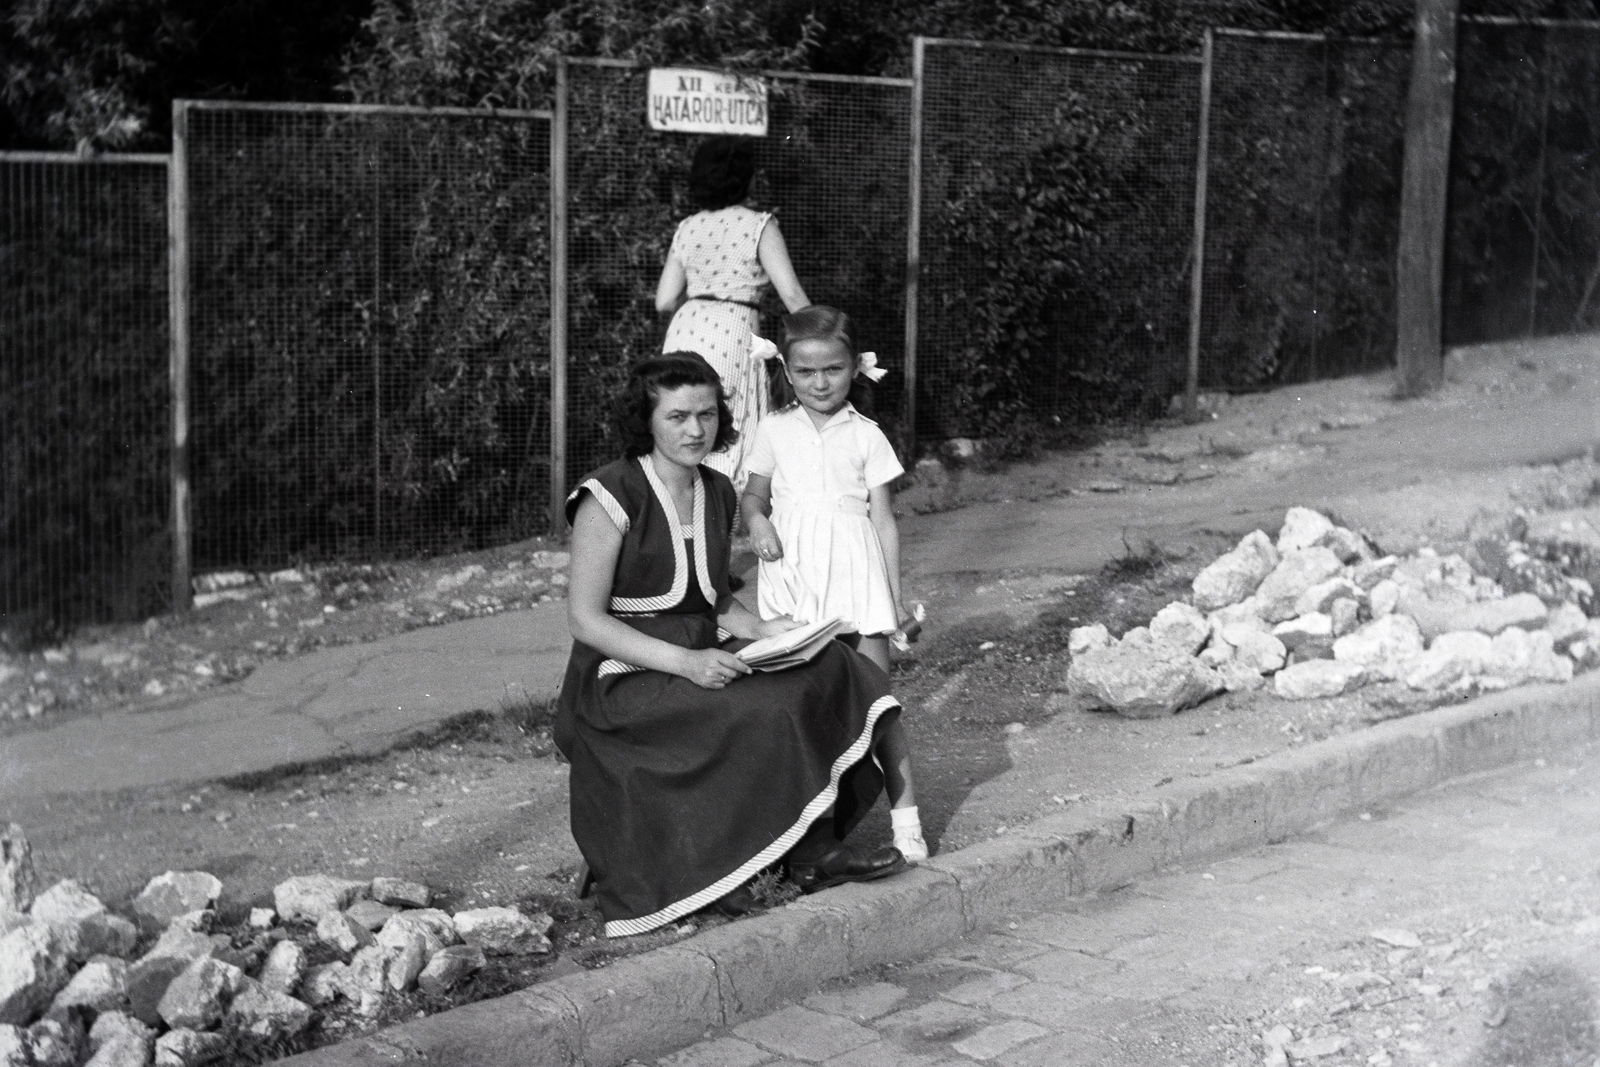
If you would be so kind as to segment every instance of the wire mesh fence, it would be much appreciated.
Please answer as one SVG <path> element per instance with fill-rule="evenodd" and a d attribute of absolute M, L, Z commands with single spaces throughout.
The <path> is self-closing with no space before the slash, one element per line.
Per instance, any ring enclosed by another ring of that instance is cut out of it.
<path fill-rule="evenodd" d="M 135 619 L 166 608 L 169 568 L 167 451 L 170 411 L 168 394 L 167 161 L 164 155 L 80 160 L 70 156 L 0 153 L 0 497 L 0 638 L 27 642 L 47 638 L 74 623 Z"/>
<path fill-rule="evenodd" d="M 1215 35 L 1210 122 L 1200 384 L 1207 389 L 1242 390 L 1366 371 L 1392 364 L 1395 339 L 1394 278 L 1409 49 L 1393 43 L 1226 31 Z"/>
<path fill-rule="evenodd" d="M 610 61 L 571 61 L 566 75 L 568 223 L 568 485 L 621 452 L 607 425 L 607 403 L 633 363 L 660 352 L 666 326 L 653 309 L 656 284 L 677 223 L 694 212 L 686 190 L 689 163 L 698 138 L 650 130 L 646 124 L 646 68 Z M 813 302 L 838 305 L 854 318 L 864 347 L 874 350 L 891 374 L 875 389 L 876 415 L 894 433 L 902 405 L 906 227 L 908 223 L 909 81 L 776 75 L 769 79 L 769 134 L 754 140 L 758 167 L 749 202 L 778 218 L 800 282 Z M 782 306 L 769 292 L 761 307 L 761 335 L 776 338 Z"/>
<path fill-rule="evenodd" d="M 1446 270 L 1445 333 L 1448 343 L 1473 343 L 1586 329 L 1600 325 L 1600 89 L 1600 22 L 1515 24 L 1500 20 L 1465 20 L 1460 28 Z"/>
<path fill-rule="evenodd" d="M 924 437 L 982 436 L 1011 431 L 1033 419 L 1083 423 L 1147 413 L 1183 387 L 1185 368 L 1201 65 L 1191 57 L 1146 56 L 931 40 L 923 42 L 921 278 L 918 323 L 918 433 Z"/>
<path fill-rule="evenodd" d="M 172 227 L 188 264 L 169 295 L 167 157 L 0 156 L 0 631 L 36 635 L 80 621 L 133 618 L 165 607 L 186 531 L 174 525 L 173 484 L 192 485 L 192 557 L 198 570 L 473 549 L 561 529 L 555 505 L 581 474 L 615 455 L 605 405 L 634 362 L 659 351 L 664 332 L 652 295 L 675 225 L 691 212 L 686 177 L 696 138 L 647 129 L 645 69 L 617 61 L 573 60 L 565 68 L 556 145 L 544 113 L 188 102 L 178 108 Z M 915 81 L 773 74 L 753 203 L 776 211 L 807 294 L 849 310 L 890 375 L 876 390 L 876 414 L 909 453 L 921 441 L 977 435 L 1026 444 L 1030 428 L 1152 414 L 1186 384 L 1203 63 L 1201 59 L 919 40 Z M 1394 266 L 1409 50 L 1402 44 L 1218 31 L 1210 67 L 1198 387 L 1236 391 L 1373 369 L 1394 359 Z M 1600 326 L 1600 24 L 1464 19 L 1461 29 L 1446 280 L 1446 341 L 1461 343 Z M 168 449 L 179 386 L 189 389 L 189 457 Z M 189 336 L 179 378 L 169 373 L 170 298 Z M 768 295 L 761 330 L 775 337 L 782 308 Z M 921 249 L 917 278 L 907 277 L 908 239 Z"/>
<path fill-rule="evenodd" d="M 190 103 L 182 123 L 187 184 L 194 566 L 268 568 L 302 560 L 366 558 L 475 548 L 544 533 L 549 496 L 548 195 L 549 127 L 545 114 L 463 112 L 398 108 Z"/>

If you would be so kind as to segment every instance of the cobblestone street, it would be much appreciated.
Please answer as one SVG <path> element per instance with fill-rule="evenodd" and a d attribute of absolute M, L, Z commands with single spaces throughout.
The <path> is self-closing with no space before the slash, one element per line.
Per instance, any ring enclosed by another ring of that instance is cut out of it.
<path fill-rule="evenodd" d="M 1597 1064 L 1596 987 L 1600 978 L 1600 760 L 1587 750 L 1458 782 L 1312 835 L 1178 872 L 1051 913 L 1019 918 L 1004 931 L 961 943 L 932 959 L 862 975 L 658 1060 L 663 1067 L 746 1067 L 825 1063 L 831 1067 L 945 1067 L 977 1061 L 1016 1067 L 1287 1064 L 1466 1067 Z"/>

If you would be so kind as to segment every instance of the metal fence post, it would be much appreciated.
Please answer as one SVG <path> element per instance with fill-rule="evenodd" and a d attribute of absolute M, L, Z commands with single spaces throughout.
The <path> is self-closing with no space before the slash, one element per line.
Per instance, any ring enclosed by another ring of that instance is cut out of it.
<path fill-rule="evenodd" d="M 566 57 L 557 58 L 554 102 L 550 127 L 549 180 L 550 212 L 550 428 L 551 436 L 549 526 L 552 537 L 565 534 L 564 500 L 566 493 L 568 329 L 568 191 L 567 186 L 568 134 L 568 69 Z"/>
<path fill-rule="evenodd" d="M 1186 419 L 1193 421 L 1198 418 L 1198 390 L 1205 252 L 1210 110 L 1214 55 L 1214 34 L 1208 27 L 1203 40 L 1197 139 L 1197 155 L 1194 204 L 1194 245 L 1192 259 L 1189 332 L 1184 406 Z"/>
<path fill-rule="evenodd" d="M 1532 213 L 1533 235 L 1529 285 L 1529 302 L 1527 336 L 1536 336 L 1539 293 L 1540 258 L 1542 253 L 1542 220 L 1550 106 L 1551 102 L 1551 81 L 1549 33 L 1540 38 L 1541 54 L 1540 74 L 1542 82 L 1540 127 L 1539 134 L 1540 140 L 1535 173 L 1534 208 Z"/>
<path fill-rule="evenodd" d="M 914 36 L 909 124 L 908 211 L 905 293 L 904 388 L 904 438 L 908 459 L 915 459 L 918 440 L 916 416 L 918 320 L 921 270 L 920 231 L 922 187 L 922 140 L 925 51 L 926 37 Z"/>
<path fill-rule="evenodd" d="M 171 497 L 171 604 L 173 612 L 184 613 L 192 607 L 192 534 L 190 502 L 189 399 L 190 338 L 189 327 L 189 269 L 187 157 L 186 152 L 188 111 L 187 100 L 173 100 L 171 153 L 168 161 L 169 319 L 169 368 L 171 412 L 170 465 Z"/>

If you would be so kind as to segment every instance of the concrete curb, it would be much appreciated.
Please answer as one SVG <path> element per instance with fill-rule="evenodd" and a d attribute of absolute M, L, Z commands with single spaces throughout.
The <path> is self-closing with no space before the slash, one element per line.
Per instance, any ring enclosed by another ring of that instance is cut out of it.
<path fill-rule="evenodd" d="M 648 1060 L 700 1039 L 705 1030 L 751 1019 L 855 970 L 920 958 L 961 937 L 1093 891 L 1112 890 L 1169 867 L 1285 839 L 1350 812 L 1425 789 L 1457 776 L 1496 768 L 1600 738 L 1600 671 L 1565 685 L 1529 687 L 1382 724 L 1188 782 L 1171 784 L 1132 804 L 1099 804 L 1039 820 L 1012 834 L 973 845 L 886 881 L 839 887 L 750 919 L 728 924 L 658 950 L 282 1061 L 300 1067 L 363 1067 L 404 1062 L 518 1067 L 614 1067 L 632 1058 Z"/>

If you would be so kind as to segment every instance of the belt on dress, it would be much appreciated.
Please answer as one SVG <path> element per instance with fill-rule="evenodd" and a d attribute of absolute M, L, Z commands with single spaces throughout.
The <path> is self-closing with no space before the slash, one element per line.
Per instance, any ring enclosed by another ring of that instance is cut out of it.
<path fill-rule="evenodd" d="M 759 312 L 761 306 L 757 303 L 711 295 L 690 296 L 688 300 L 698 300 L 732 304 L 748 308 Z"/>
<path fill-rule="evenodd" d="M 832 512 L 861 516 L 870 516 L 870 502 L 853 497 L 838 497 L 807 495 L 797 495 L 781 498 L 773 503 L 775 507 L 791 508 L 797 511 Z"/>

